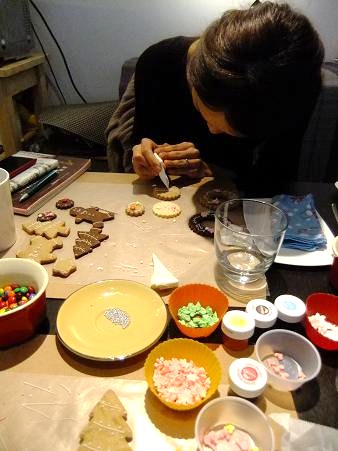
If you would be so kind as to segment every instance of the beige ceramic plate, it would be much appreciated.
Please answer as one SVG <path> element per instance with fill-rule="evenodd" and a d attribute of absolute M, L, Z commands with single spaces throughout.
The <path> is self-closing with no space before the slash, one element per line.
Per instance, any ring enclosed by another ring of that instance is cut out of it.
<path fill-rule="evenodd" d="M 161 298 L 155 291 L 144 285 L 136 282 L 124 280 L 105 280 L 88 285 L 78 290 L 68 297 L 62 305 L 57 316 L 57 330 L 59 338 L 66 347 L 75 353 L 86 358 L 105 361 L 120 360 L 139 354 L 153 345 L 161 336 L 167 326 L 167 310 Z"/>

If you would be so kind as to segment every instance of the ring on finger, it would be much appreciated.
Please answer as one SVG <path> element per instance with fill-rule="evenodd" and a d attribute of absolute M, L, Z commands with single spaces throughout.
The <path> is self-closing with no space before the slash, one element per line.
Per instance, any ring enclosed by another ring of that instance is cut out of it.
<path fill-rule="evenodd" d="M 190 167 L 190 163 L 188 158 L 185 159 L 186 163 L 186 167 L 189 168 Z"/>

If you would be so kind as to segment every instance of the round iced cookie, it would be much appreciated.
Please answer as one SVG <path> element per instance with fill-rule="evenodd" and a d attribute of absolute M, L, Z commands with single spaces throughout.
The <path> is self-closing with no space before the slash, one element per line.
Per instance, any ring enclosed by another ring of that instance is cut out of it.
<path fill-rule="evenodd" d="M 57 209 L 69 209 L 73 207 L 74 206 L 74 202 L 72 199 L 66 198 L 62 198 L 57 201 L 55 205 Z"/>
<path fill-rule="evenodd" d="M 136 201 L 128 204 L 127 208 L 125 210 L 126 214 L 130 216 L 141 216 L 145 212 L 145 208 L 143 204 L 140 202 Z"/>
<path fill-rule="evenodd" d="M 239 194 L 235 191 L 228 190 L 224 190 L 217 188 L 210 190 L 205 193 L 201 196 L 200 201 L 201 205 L 208 209 L 212 210 L 216 210 L 217 206 L 226 201 L 235 199 L 239 198 Z"/>
<path fill-rule="evenodd" d="M 205 237 L 214 237 L 214 224 L 215 216 L 213 212 L 202 212 L 194 215 L 190 218 L 188 224 L 190 229 L 195 233 Z"/>
<path fill-rule="evenodd" d="M 179 188 L 175 186 L 171 186 L 168 191 L 166 188 L 158 187 L 154 187 L 153 190 L 153 196 L 161 200 L 166 200 L 170 201 L 171 200 L 175 200 L 179 198 L 181 194 L 181 192 Z"/>
<path fill-rule="evenodd" d="M 155 215 L 164 218 L 172 218 L 177 216 L 181 213 L 181 209 L 180 206 L 173 202 L 167 201 L 161 201 L 153 205 L 152 210 Z"/>

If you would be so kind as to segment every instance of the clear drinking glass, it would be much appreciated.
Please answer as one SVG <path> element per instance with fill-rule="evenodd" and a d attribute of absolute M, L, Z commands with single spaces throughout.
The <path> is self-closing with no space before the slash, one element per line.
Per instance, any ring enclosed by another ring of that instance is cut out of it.
<path fill-rule="evenodd" d="M 249 199 L 235 199 L 220 204 L 215 213 L 215 221 L 214 242 L 217 260 L 221 267 L 225 276 L 232 280 L 243 284 L 252 282 L 263 277 L 265 273 L 273 262 L 283 241 L 288 222 L 286 214 L 279 208 L 264 201 Z"/>

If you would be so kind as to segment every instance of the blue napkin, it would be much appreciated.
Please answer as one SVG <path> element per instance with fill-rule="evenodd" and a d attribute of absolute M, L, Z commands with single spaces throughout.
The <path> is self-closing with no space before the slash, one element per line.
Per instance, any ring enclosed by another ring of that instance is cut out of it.
<path fill-rule="evenodd" d="M 314 199 L 312 193 L 305 196 L 292 196 L 283 194 L 272 197 L 272 203 L 284 211 L 287 215 L 289 223 L 286 232 L 282 247 L 286 248 L 297 249 L 305 251 L 313 251 L 318 249 L 322 249 L 326 247 L 326 239 L 323 234 L 314 204 Z"/>

